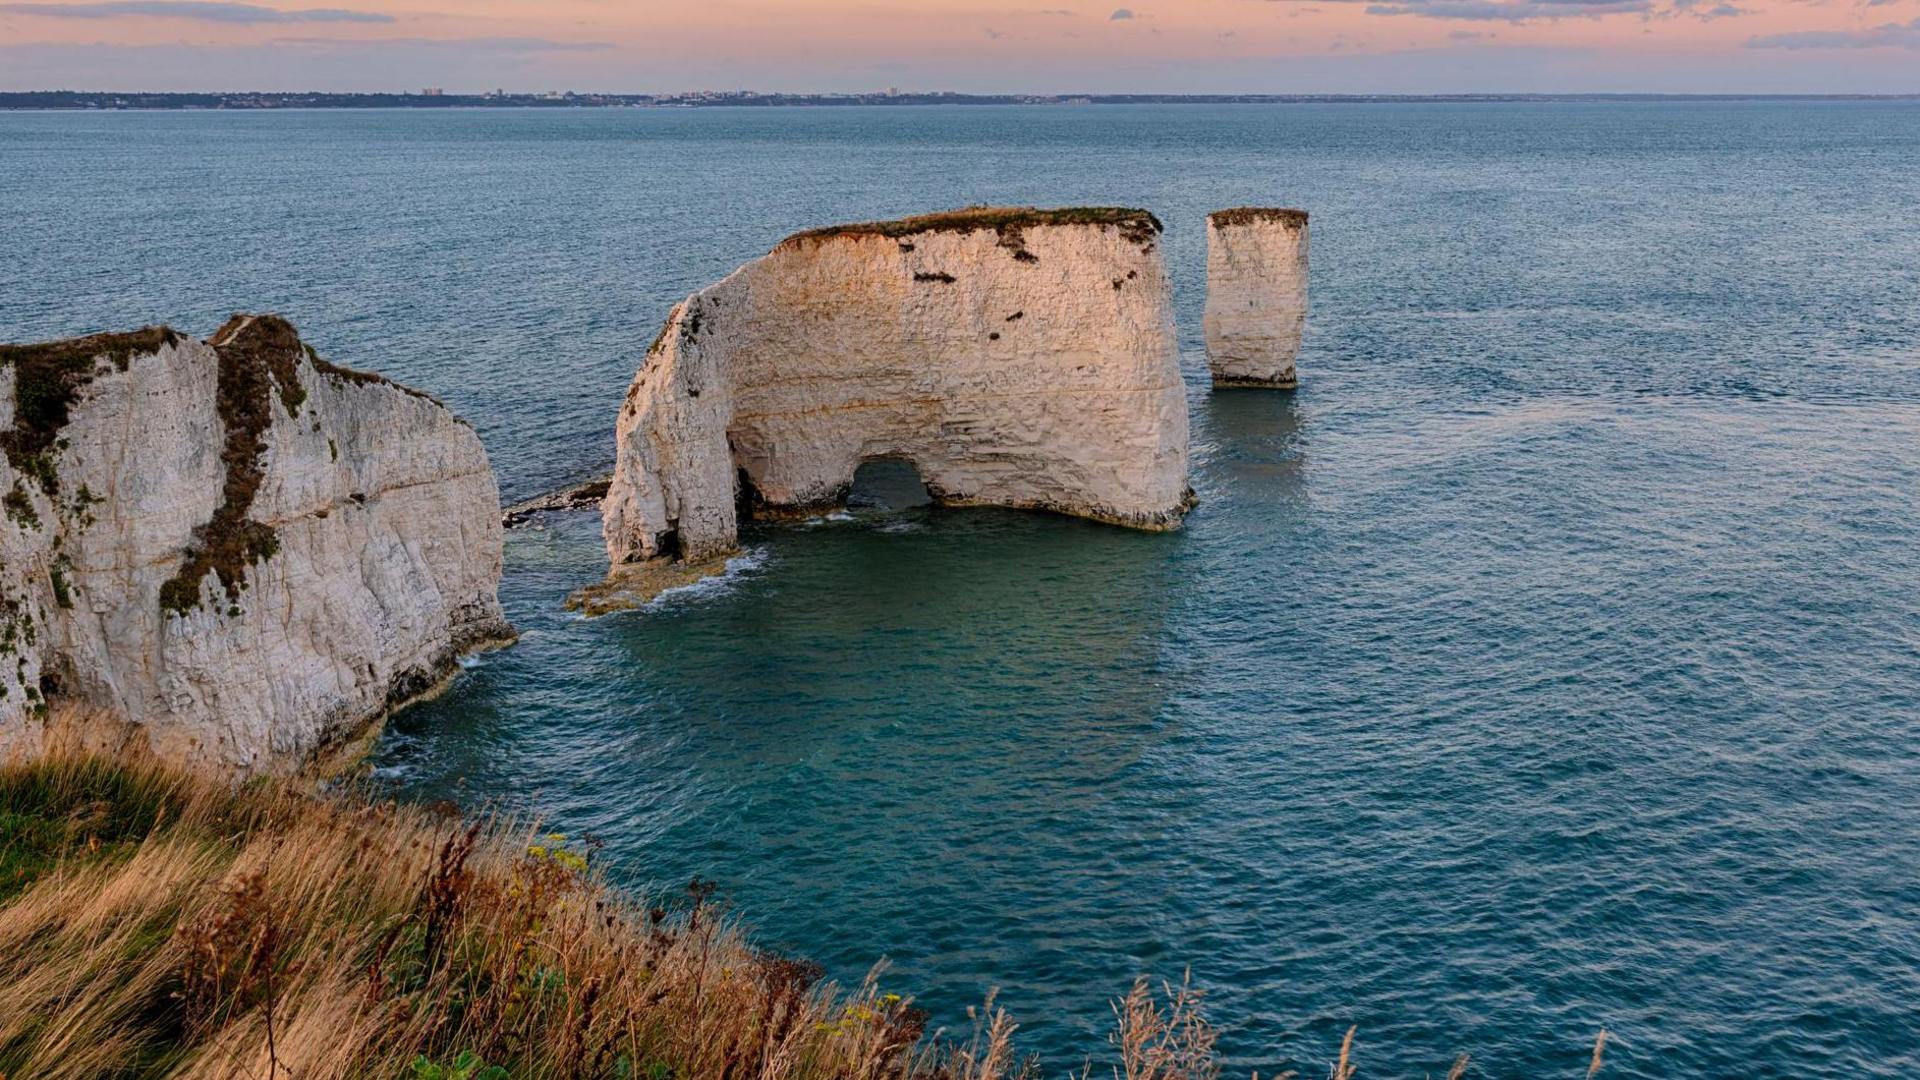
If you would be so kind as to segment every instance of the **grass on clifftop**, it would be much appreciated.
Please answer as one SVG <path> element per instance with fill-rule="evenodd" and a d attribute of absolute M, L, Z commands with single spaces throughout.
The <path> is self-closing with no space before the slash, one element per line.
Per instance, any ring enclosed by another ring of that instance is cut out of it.
<path fill-rule="evenodd" d="M 817 982 L 817 968 L 753 949 L 708 903 L 704 885 L 674 904 L 650 908 L 604 886 L 591 864 L 591 847 L 491 819 L 470 821 L 432 809 L 374 801 L 355 794 L 316 799 L 285 783 L 257 783 L 235 790 L 157 766 L 69 756 L 0 769 L 0 1075 L 25 1078 L 231 1076 L 429 1078 L 610 1077 L 658 1080 L 760 1076 L 774 1080 L 903 1077 L 928 1067 L 919 1049 L 920 1013 L 872 984 L 847 993 Z"/>
<path fill-rule="evenodd" d="M 58 483 L 49 452 L 67 423 L 71 404 L 104 363 L 125 371 L 133 355 L 153 352 L 179 341 L 181 337 L 168 326 L 151 326 L 129 333 L 103 333 L 78 338 L 28 345 L 0 345 L 0 366 L 15 369 L 14 387 L 15 410 L 11 428 L 0 432 L 0 447 L 15 470 L 37 479 L 48 495 L 57 493 Z"/>
<path fill-rule="evenodd" d="M 620 1080 L 1038 1080 L 1039 1067 L 1015 1054 L 1012 1021 L 988 999 L 963 1042 L 923 1032 L 924 1014 L 872 978 L 850 991 L 819 981 L 818 967 L 756 949 L 708 900 L 712 887 L 698 882 L 673 903 L 651 906 L 605 884 L 593 863 L 595 847 L 495 818 L 465 819 L 445 810 L 373 800 L 356 791 L 317 799 L 287 782 L 258 782 L 236 789 L 154 764 L 69 753 L 0 768 L 0 1075 L 8 1078 L 191 1077 L 413 1080 L 598 1077 Z M 1221 1071 L 1196 990 L 1139 981 L 1114 1005 L 1115 1027 L 1101 1058 L 1073 1074 L 1080 1080 L 1110 1069 L 1115 1080 L 1218 1080 Z M 1330 1075 L 1354 1076 L 1351 1030 Z M 1468 1068 L 1463 1056 L 1448 1075 L 1458 1080 Z"/>
<path fill-rule="evenodd" d="M 1310 218 L 1308 212 L 1300 209 L 1269 207 L 1239 207 L 1212 212 L 1208 216 L 1209 222 L 1216 227 L 1243 225 L 1266 221 L 1276 221 L 1296 227 L 1305 226 Z"/>
<path fill-rule="evenodd" d="M 931 232 L 968 232 L 980 230 L 1003 230 L 1054 225 L 1114 225 L 1139 233 L 1143 239 L 1162 232 L 1162 225 L 1152 213 L 1142 209 L 1118 207 L 1074 207 L 1051 209 L 1028 207 L 986 207 L 982 206 L 915 216 L 895 220 L 844 224 L 803 231 L 788 237 L 781 246 L 809 239 L 823 239 L 840 236 L 871 235 L 899 238 Z"/>

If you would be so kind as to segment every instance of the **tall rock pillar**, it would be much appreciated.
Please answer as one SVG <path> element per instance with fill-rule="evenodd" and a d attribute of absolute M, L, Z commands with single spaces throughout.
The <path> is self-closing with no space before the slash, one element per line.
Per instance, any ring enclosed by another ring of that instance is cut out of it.
<path fill-rule="evenodd" d="M 1304 329 L 1308 295 L 1308 215 L 1304 210 L 1251 207 L 1217 211 L 1208 217 L 1208 287 L 1204 324 L 1210 370 L 1216 387 L 1293 388 L 1296 384 L 1295 362 Z"/>

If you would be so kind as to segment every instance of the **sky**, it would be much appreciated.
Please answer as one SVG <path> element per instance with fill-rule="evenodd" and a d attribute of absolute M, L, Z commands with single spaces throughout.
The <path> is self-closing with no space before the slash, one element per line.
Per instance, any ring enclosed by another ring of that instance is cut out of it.
<path fill-rule="evenodd" d="M 724 89 L 817 92 L 880 90 L 1040 93 L 1367 93 L 1566 92 L 1920 93 L 1920 0 L 1101 0 L 421 0 L 0 0 L 0 89 L 417 91 L 431 85 L 457 94 L 490 90 L 648 93 Z"/>

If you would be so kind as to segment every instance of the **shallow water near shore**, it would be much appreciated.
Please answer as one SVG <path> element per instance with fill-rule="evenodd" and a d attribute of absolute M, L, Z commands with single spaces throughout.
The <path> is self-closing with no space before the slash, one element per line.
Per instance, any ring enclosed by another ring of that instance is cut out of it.
<path fill-rule="evenodd" d="M 164 320 L 206 334 L 234 309 L 284 311 L 327 356 L 429 388 L 475 422 L 513 499 L 604 469 L 625 383 L 671 302 L 801 227 L 975 203 L 1143 204 L 1165 219 L 1194 420 L 1196 509 L 1182 533 L 1150 536 L 1035 514 L 867 506 L 831 521 L 751 529 L 732 571 L 629 613 L 582 621 L 559 602 L 604 569 L 596 520 L 574 513 L 510 535 L 503 593 L 522 642 L 477 659 L 447 693 L 392 720 L 375 765 L 404 795 L 540 809 L 558 829 L 601 837 L 617 877 L 660 889 L 710 877 L 763 937 L 856 980 L 876 959 L 948 1024 L 994 985 L 1051 1073 L 1103 1051 L 1109 1000 L 1139 971 L 1207 986 L 1232 1070 L 1323 1072 L 1349 1022 L 1366 1075 L 1440 1074 L 1460 1049 L 1488 1076 L 1580 1075 L 1595 1030 L 1615 1031 L 1605 1076 L 1912 1075 L 1920 1060 L 1920 184 L 1920 104 L 1720 103 L 78 115 L 0 113 L 1 340 L 26 340 Z M 1254 202 L 1313 210 L 1313 307 L 1297 393 L 1207 392 L 1198 341 L 1206 210 Z"/>

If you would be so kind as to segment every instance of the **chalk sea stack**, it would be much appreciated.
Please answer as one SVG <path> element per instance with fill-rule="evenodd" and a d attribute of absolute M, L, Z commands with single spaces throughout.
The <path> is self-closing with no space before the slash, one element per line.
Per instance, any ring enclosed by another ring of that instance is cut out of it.
<path fill-rule="evenodd" d="M 497 599 L 503 543 L 496 483 L 476 434 L 438 401 L 374 375 L 335 366 L 319 358 L 283 318 L 238 315 L 205 342 L 163 327 L 0 349 L 0 667 L 0 757 L 34 753 L 46 743 L 50 700 L 89 704 L 125 723 L 118 733 L 168 758 L 245 774 L 288 771 L 365 730 L 393 705 L 437 685 L 464 652 L 512 637 Z"/>
<path fill-rule="evenodd" d="M 1188 426 L 1158 220 L 1143 209 L 977 208 L 885 222 L 846 225 L 800 233 L 674 307 L 628 390 L 617 424 L 617 463 L 603 508 L 606 545 L 614 567 L 655 559 L 708 560 L 734 550 L 740 515 L 813 514 L 842 506 L 862 462 L 888 457 L 910 461 L 938 504 L 1042 509 L 1141 529 L 1173 529 L 1188 507 Z"/>
<path fill-rule="evenodd" d="M 1210 370 L 1216 387 L 1292 388 L 1297 385 L 1295 363 L 1305 325 L 1308 293 L 1308 213 L 1297 209 L 1248 207 L 1215 212 L 1208 217 L 1208 276 L 1204 328 Z"/>

